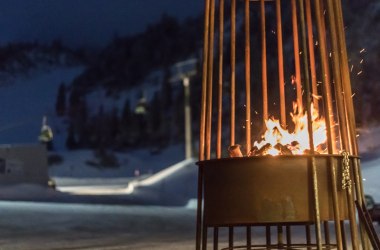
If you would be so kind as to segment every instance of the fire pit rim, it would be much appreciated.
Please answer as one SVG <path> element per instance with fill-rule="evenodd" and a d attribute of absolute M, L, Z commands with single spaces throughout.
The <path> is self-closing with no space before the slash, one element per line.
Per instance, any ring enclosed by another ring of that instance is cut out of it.
<path fill-rule="evenodd" d="M 296 158 L 300 159 L 305 158 L 327 158 L 331 157 L 336 158 L 343 158 L 343 156 L 339 154 L 318 154 L 314 155 L 280 155 L 274 156 L 270 155 L 258 156 L 254 156 L 232 157 L 228 157 L 213 159 L 197 161 L 196 165 L 200 166 L 204 163 L 214 162 L 227 161 L 250 161 L 256 159 L 274 159 L 276 158 L 281 159 L 285 159 L 289 158 L 292 159 Z M 360 157 L 355 155 L 349 155 L 350 160 L 351 159 L 360 159 Z"/>

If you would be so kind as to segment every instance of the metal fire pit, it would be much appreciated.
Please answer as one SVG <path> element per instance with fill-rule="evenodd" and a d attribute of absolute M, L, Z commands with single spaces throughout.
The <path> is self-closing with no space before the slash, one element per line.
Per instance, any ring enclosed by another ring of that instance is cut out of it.
<path fill-rule="evenodd" d="M 207 240 L 213 238 L 213 249 L 220 249 L 218 244 L 223 242 L 219 236 L 219 229 L 228 227 L 228 249 L 235 249 L 235 227 L 246 227 L 246 250 L 258 245 L 257 236 L 252 234 L 251 226 L 266 226 L 266 240 L 264 248 L 274 248 L 273 241 L 274 235 L 271 225 L 277 225 L 277 249 L 284 249 L 283 229 L 286 233 L 286 246 L 289 250 L 296 245 L 292 240 L 291 226 L 295 224 L 306 226 L 304 244 L 322 249 L 333 245 L 340 250 L 346 249 L 349 240 L 353 250 L 370 249 L 368 238 L 374 249 L 380 249 L 380 242 L 370 220 L 365 206 L 358 147 L 347 50 L 346 50 L 342 0 L 205 0 L 204 33 L 202 72 L 202 95 L 200 104 L 198 200 L 196 238 L 196 250 L 207 250 Z M 262 133 L 271 117 L 279 119 L 281 128 L 291 130 L 294 116 L 289 115 L 291 109 L 290 100 L 294 101 L 300 114 L 306 114 L 307 121 L 302 126 L 307 129 L 307 155 L 301 156 L 290 155 L 278 156 L 243 157 L 226 159 L 221 157 L 226 149 L 241 145 L 244 150 L 230 156 L 250 155 L 255 139 L 262 138 Z M 320 135 L 313 127 L 315 114 L 324 118 L 327 140 L 321 146 Z M 329 221 L 333 221 L 334 230 L 330 230 Z M 208 229 L 213 229 L 213 236 L 209 235 Z M 349 237 L 345 226 L 349 224 Z M 312 237 L 311 223 L 315 231 Z"/>
<path fill-rule="evenodd" d="M 252 225 L 274 223 L 272 224 L 289 223 L 311 223 L 315 221 L 313 210 L 313 192 L 310 163 L 311 156 L 262 156 L 260 157 L 249 157 L 206 160 L 198 163 L 203 173 L 204 203 L 204 211 L 205 225 L 210 226 L 237 225 L 248 224 Z M 334 220 L 333 210 L 332 191 L 328 166 L 333 163 L 337 167 L 338 177 L 341 172 L 342 156 L 334 155 L 318 155 L 314 156 L 318 172 L 318 187 L 320 207 L 320 216 L 322 221 L 330 221 Z M 348 220 L 348 212 L 346 206 L 346 200 L 343 190 L 338 190 L 338 201 L 340 205 L 340 220 Z"/>

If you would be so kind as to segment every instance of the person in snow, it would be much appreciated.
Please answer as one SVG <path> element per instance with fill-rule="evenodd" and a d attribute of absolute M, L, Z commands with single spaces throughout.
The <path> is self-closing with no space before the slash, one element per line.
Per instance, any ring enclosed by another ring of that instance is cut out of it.
<path fill-rule="evenodd" d="M 47 126 L 47 118 L 45 115 L 42 120 L 42 125 L 40 134 L 38 138 L 40 142 L 41 143 L 45 145 L 48 150 L 52 150 L 53 148 L 52 139 L 53 141 L 53 134 L 52 130 L 48 124 Z"/>

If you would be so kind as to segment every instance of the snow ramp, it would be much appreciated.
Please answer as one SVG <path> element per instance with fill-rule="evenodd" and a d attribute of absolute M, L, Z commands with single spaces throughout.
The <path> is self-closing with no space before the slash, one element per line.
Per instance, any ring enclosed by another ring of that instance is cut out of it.
<path fill-rule="evenodd" d="M 130 182 L 127 191 L 137 203 L 142 203 L 154 205 L 175 206 L 184 206 L 192 199 L 197 198 L 197 167 L 194 159 L 187 159 L 166 168 L 147 178 L 142 180 Z"/>

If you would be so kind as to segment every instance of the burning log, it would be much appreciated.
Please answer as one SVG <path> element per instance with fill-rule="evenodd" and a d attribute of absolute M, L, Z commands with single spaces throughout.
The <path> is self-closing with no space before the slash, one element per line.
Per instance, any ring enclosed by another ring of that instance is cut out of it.
<path fill-rule="evenodd" d="M 235 145 L 230 146 L 228 149 L 230 157 L 243 157 L 243 155 L 240 148 L 241 146 L 239 144 L 235 144 Z"/>
<path fill-rule="evenodd" d="M 257 154 L 258 149 L 259 150 L 257 146 L 253 146 L 248 155 L 249 157 L 254 156 L 258 155 Z"/>
<path fill-rule="evenodd" d="M 255 156 L 263 156 L 268 154 L 268 152 L 272 147 L 273 146 L 269 143 L 265 144 L 264 146 L 257 150 Z"/>
<path fill-rule="evenodd" d="M 300 145 L 299 142 L 295 141 L 292 141 L 290 145 L 288 145 L 288 149 L 292 152 L 298 151 L 300 149 Z"/>
<path fill-rule="evenodd" d="M 288 145 L 283 145 L 279 143 L 278 143 L 273 147 L 276 149 L 280 152 L 280 155 L 293 155 L 292 151 L 288 148 Z"/>
<path fill-rule="evenodd" d="M 305 149 L 303 152 L 303 154 L 308 155 L 312 154 L 310 149 Z M 314 150 L 314 154 L 321 154 L 319 152 L 315 151 Z"/>

